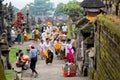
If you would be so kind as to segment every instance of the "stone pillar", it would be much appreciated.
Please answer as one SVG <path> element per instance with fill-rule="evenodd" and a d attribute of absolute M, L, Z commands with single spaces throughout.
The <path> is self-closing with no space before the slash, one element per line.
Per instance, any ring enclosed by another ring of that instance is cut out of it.
<path fill-rule="evenodd" d="M 11 66 L 9 60 L 9 50 L 10 52 L 8 44 L 7 37 L 6 33 L 3 33 L 1 39 L 1 46 L 0 44 L 1 48 L 1 55 L 5 57 L 4 64 L 6 65 L 7 63 L 7 67 L 4 68 L 8 69 L 11 69 Z"/>
<path fill-rule="evenodd" d="M 3 66 L 1 56 L 1 43 L 0 46 L 0 80 L 6 80 L 6 79 Z"/>

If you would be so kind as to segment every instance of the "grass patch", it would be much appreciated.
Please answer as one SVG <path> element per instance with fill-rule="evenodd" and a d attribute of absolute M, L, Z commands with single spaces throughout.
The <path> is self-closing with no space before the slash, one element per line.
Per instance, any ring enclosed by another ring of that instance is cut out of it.
<path fill-rule="evenodd" d="M 6 80 L 11 80 L 11 78 L 12 70 L 5 70 L 5 72 Z"/>
<path fill-rule="evenodd" d="M 25 51 L 25 49 L 21 48 L 12 48 L 9 53 L 10 62 L 13 63 L 17 62 L 16 61 L 16 53 L 21 49 L 24 53 Z"/>

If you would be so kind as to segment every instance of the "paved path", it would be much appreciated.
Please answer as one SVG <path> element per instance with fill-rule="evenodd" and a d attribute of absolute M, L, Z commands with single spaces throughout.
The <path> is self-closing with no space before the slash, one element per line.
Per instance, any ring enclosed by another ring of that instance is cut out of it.
<path fill-rule="evenodd" d="M 31 70 L 29 69 L 26 71 L 27 70 L 23 71 L 22 78 L 24 80 L 90 80 L 88 78 L 84 77 L 77 77 L 79 76 L 73 77 L 63 77 L 62 72 L 62 67 L 64 64 L 64 60 L 57 60 L 56 56 L 54 56 L 54 59 L 52 64 L 47 64 L 49 65 L 45 64 L 45 60 L 38 59 L 38 60 L 37 64 L 36 69 L 38 73 L 39 74 L 37 78 L 32 77 L 30 76 L 31 74 Z M 32 42 L 26 42 L 22 45 L 16 45 L 12 47 L 19 47 L 20 48 L 21 47 L 28 48 L 28 45 Z M 36 45 L 38 44 L 37 42 Z"/>
<path fill-rule="evenodd" d="M 39 61 L 37 63 L 36 70 L 38 71 L 39 75 L 37 78 L 34 78 L 30 76 L 31 72 L 31 70 L 24 71 L 23 74 L 23 78 L 24 76 L 23 80 L 29 80 L 27 79 L 34 80 L 90 80 L 88 78 L 78 77 L 67 77 L 67 78 L 62 76 L 62 66 L 64 65 L 64 61 L 60 60 L 57 60 L 55 57 L 54 60 L 52 64 L 50 64 L 46 65 L 44 60 L 40 60 L 39 58 Z"/>

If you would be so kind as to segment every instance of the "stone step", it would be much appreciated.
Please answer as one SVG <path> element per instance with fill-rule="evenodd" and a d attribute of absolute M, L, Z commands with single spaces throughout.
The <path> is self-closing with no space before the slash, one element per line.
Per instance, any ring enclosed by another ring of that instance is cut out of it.
<path fill-rule="evenodd" d="M 87 77 L 76 77 L 78 78 L 74 77 L 68 77 L 64 78 L 56 78 L 56 80 L 91 80 Z M 28 77 L 30 78 L 26 77 L 19 80 L 43 80 L 43 77 L 42 79 L 40 78 L 32 78 Z M 49 80 L 53 80 L 51 77 Z M 45 80 L 45 79 L 44 78 L 44 80 Z"/>
<path fill-rule="evenodd" d="M 22 68 L 14 67 L 15 68 L 13 68 L 15 72 L 16 70 L 16 73 L 22 73 Z"/>
<path fill-rule="evenodd" d="M 22 67 L 18 67 L 14 64 L 12 64 L 12 66 L 13 70 L 17 73 L 21 73 L 22 71 Z"/>
<path fill-rule="evenodd" d="M 86 77 L 80 77 L 80 80 L 90 80 L 90 78 Z"/>
<path fill-rule="evenodd" d="M 22 80 L 32 80 L 32 78 L 21 78 L 23 79 L 19 79 Z"/>
<path fill-rule="evenodd" d="M 5 70 L 5 72 L 8 71 L 6 72 L 10 71 L 9 72 L 8 74 L 12 74 L 11 75 L 7 77 L 11 78 L 8 80 L 19 80 L 17 73 L 13 70 Z"/>
<path fill-rule="evenodd" d="M 21 80 L 22 76 L 22 75 L 23 74 L 19 73 L 17 74 L 19 79 Z"/>

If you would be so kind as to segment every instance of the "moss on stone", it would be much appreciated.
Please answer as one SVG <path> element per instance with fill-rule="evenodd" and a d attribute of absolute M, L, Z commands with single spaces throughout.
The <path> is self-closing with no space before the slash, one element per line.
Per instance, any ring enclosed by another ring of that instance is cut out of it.
<path fill-rule="evenodd" d="M 94 37 L 87 37 L 84 41 L 85 44 L 94 44 Z"/>
<path fill-rule="evenodd" d="M 84 25 L 83 28 L 81 31 L 85 33 L 85 32 L 88 33 L 89 33 L 94 30 L 93 24 L 91 23 L 89 23 L 84 29 Z"/>
<path fill-rule="evenodd" d="M 90 78 L 91 79 L 93 80 L 95 75 L 95 71 L 94 68 L 91 68 L 88 75 Z"/>
<path fill-rule="evenodd" d="M 110 30 L 112 34 L 116 34 L 119 35 L 120 38 L 120 24 L 119 26 L 116 22 L 115 24 L 115 20 L 114 22 L 108 17 L 110 16 L 99 15 L 97 19 L 99 23 L 103 24 L 103 25 L 109 29 L 110 29 Z"/>

